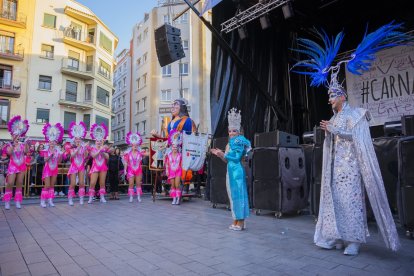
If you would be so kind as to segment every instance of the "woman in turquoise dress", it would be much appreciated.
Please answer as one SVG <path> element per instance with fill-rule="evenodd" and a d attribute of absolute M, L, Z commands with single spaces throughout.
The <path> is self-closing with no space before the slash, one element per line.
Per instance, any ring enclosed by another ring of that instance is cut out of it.
<path fill-rule="evenodd" d="M 224 153 L 221 149 L 211 149 L 211 153 L 217 156 L 227 163 L 227 168 L 226 185 L 233 219 L 233 223 L 229 227 L 229 229 L 237 231 L 245 229 L 245 220 L 249 215 L 249 206 L 245 172 L 242 163 L 241 164 L 242 159 L 251 148 L 250 141 L 240 134 L 241 114 L 234 108 L 229 111 L 228 116 L 229 126 L 228 130 L 229 136 L 229 142 Z"/>

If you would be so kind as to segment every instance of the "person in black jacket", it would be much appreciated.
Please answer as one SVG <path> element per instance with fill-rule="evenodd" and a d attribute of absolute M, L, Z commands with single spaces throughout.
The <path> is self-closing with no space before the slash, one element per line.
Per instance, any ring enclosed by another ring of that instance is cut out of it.
<path fill-rule="evenodd" d="M 119 172 L 123 170 L 124 168 L 122 160 L 120 156 L 120 150 L 119 148 L 113 149 L 113 147 L 110 151 L 110 153 L 108 161 L 108 174 L 110 186 L 111 194 L 110 200 L 119 200 Z"/>

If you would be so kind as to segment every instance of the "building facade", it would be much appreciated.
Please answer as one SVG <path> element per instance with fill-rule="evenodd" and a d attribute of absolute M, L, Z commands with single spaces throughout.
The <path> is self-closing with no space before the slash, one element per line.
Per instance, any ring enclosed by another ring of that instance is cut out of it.
<path fill-rule="evenodd" d="M 28 93 L 28 67 L 31 54 L 33 27 L 35 0 L 0 0 L 0 118 L 0 139 L 9 139 L 10 136 L 7 130 L 7 123 L 14 115 L 21 115 L 23 118 L 27 117 L 26 112 Z"/>
<path fill-rule="evenodd" d="M 94 123 L 104 122 L 110 130 L 111 110 L 111 101 L 113 90 L 113 71 L 115 63 L 113 56 L 118 40 L 105 24 L 88 8 L 72 0 L 37 0 L 34 9 L 35 14 L 31 55 L 28 68 L 29 75 L 28 80 L 28 105 L 26 109 L 26 117 L 31 125 L 28 136 L 41 138 L 43 125 L 47 122 L 54 124 L 60 122 L 67 129 L 71 121 L 84 121 L 88 128 Z"/>
<path fill-rule="evenodd" d="M 132 107 L 131 111 L 132 123 L 132 130 L 138 131 L 148 138 L 152 129 L 162 132 L 163 126 L 163 119 L 171 116 L 171 105 L 173 100 L 183 97 L 189 101 L 190 116 L 199 127 L 200 132 L 209 133 L 211 129 L 210 114 L 210 53 L 211 37 L 210 33 L 195 14 L 188 11 L 172 23 L 173 18 L 187 7 L 184 1 L 174 1 L 160 1 L 159 6 L 143 16 L 145 18 L 133 27 L 131 63 L 132 61 Z M 181 30 L 182 43 L 186 57 L 167 66 L 160 67 L 157 56 L 153 31 L 165 23 L 169 23 Z M 196 5 L 201 10 L 202 2 Z"/>
<path fill-rule="evenodd" d="M 114 81 L 113 85 L 115 90 L 112 99 L 112 111 L 114 115 L 112 118 L 112 136 L 114 143 L 114 145 L 121 148 L 126 147 L 125 136 L 129 132 L 130 122 L 130 113 L 131 81 L 131 59 L 130 50 L 124 49 L 117 57 L 116 61 L 116 65 L 114 73 Z"/>

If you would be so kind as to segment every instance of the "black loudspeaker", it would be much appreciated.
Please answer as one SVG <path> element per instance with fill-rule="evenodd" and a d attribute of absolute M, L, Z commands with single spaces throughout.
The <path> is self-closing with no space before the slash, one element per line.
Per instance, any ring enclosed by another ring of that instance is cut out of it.
<path fill-rule="evenodd" d="M 414 115 L 409 115 L 407 116 L 402 116 L 401 119 L 402 127 L 402 131 L 403 135 L 408 136 L 414 136 Z"/>
<path fill-rule="evenodd" d="M 399 139 L 398 148 L 398 211 L 401 223 L 407 231 L 406 233 L 412 237 L 414 237 L 414 168 L 414 158 L 412 157 L 414 154 L 414 137 L 410 137 Z"/>
<path fill-rule="evenodd" d="M 227 166 L 225 162 L 219 158 L 214 155 L 211 155 L 210 162 L 208 168 L 209 168 L 210 182 L 210 200 L 213 204 L 214 208 L 216 204 L 222 204 L 229 205 L 229 201 L 226 188 L 226 180 Z M 224 151 L 226 146 L 228 142 L 228 137 L 221 138 L 217 138 L 213 139 L 212 144 L 212 148 L 218 148 Z"/>
<path fill-rule="evenodd" d="M 182 46 L 181 37 L 180 38 L 181 33 L 180 29 L 174 27 L 168 24 L 165 24 L 155 30 L 155 42 L 156 50 L 159 62 L 162 67 L 182 58 L 185 57 L 185 54 Z"/>
<path fill-rule="evenodd" d="M 320 127 L 315 126 L 313 132 L 313 140 L 315 145 L 322 145 L 324 143 L 325 135 L 325 131 Z"/>
<path fill-rule="evenodd" d="M 279 131 L 274 131 L 272 132 L 260 133 L 256 133 L 254 137 L 254 146 L 257 147 L 298 147 L 299 145 L 299 137 L 285 132 Z"/>
<path fill-rule="evenodd" d="M 315 145 L 313 149 L 312 156 L 311 166 L 310 195 L 310 208 L 311 212 L 314 216 L 318 216 L 319 211 L 320 199 L 321 186 L 322 176 L 322 169 L 323 151 L 323 147 L 319 145 Z"/>
<path fill-rule="evenodd" d="M 377 138 L 385 136 L 384 129 L 383 125 L 379 125 L 377 126 L 371 126 L 369 127 L 370 131 L 371 138 Z"/>
<path fill-rule="evenodd" d="M 308 195 L 306 177 L 306 170 L 304 153 L 302 148 L 274 148 L 255 148 L 253 156 L 253 204 L 256 211 L 265 210 L 276 211 L 278 216 L 284 213 L 289 213 L 296 212 L 303 209 L 307 206 L 308 199 Z"/>

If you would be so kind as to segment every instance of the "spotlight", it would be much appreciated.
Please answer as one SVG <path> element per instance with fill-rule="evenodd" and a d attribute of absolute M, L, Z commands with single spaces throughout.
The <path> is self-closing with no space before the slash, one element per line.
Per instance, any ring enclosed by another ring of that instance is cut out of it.
<path fill-rule="evenodd" d="M 241 40 L 243 40 L 247 38 L 248 36 L 247 30 L 245 26 L 242 26 L 238 28 L 238 33 Z"/>
<path fill-rule="evenodd" d="M 267 29 L 271 27 L 271 23 L 268 15 L 266 14 L 264 15 L 259 18 L 261 27 L 263 30 Z"/>
<path fill-rule="evenodd" d="M 285 19 L 289 19 L 289 18 L 293 17 L 294 13 L 293 9 L 290 2 L 286 3 L 286 4 L 282 6 L 282 11 Z"/>

